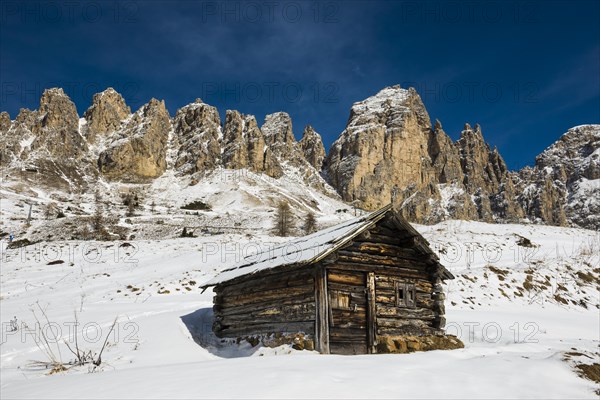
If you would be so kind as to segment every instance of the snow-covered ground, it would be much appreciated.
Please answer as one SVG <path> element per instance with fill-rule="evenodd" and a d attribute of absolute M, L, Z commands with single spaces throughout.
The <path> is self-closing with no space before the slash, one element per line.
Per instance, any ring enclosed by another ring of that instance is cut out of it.
<path fill-rule="evenodd" d="M 1 398 L 197 398 L 201 397 L 286 398 L 312 397 L 370 398 L 597 398 L 598 385 L 577 375 L 575 364 L 599 363 L 599 317 L 600 239 L 596 231 L 528 225 L 495 225 L 476 222 L 448 221 L 432 226 L 417 226 L 441 257 L 443 263 L 458 277 L 447 285 L 447 332 L 461 336 L 465 349 L 394 355 L 334 356 L 294 350 L 284 345 L 275 349 L 253 348 L 248 344 L 221 346 L 211 333 L 212 290 L 202 293 L 198 286 L 215 276 L 222 267 L 257 249 L 256 243 L 274 243 L 283 240 L 260 234 L 233 234 L 160 240 L 135 240 L 107 242 L 47 241 L 9 251 L 3 241 L 0 289 L 1 350 Z M 76 335 L 79 349 L 97 354 L 108 337 L 99 368 L 89 364 L 53 374 L 33 361 L 49 362 L 49 355 L 66 364 L 74 358 L 64 342 L 74 348 Z M 51 342 L 55 334 L 61 337 L 57 344 Z"/>

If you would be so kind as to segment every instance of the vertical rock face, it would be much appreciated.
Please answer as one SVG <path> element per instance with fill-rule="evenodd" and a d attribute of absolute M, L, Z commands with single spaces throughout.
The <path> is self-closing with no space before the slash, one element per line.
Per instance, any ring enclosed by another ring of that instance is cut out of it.
<path fill-rule="evenodd" d="M 293 133 L 292 121 L 289 115 L 283 112 L 276 113 L 267 115 L 261 129 L 264 135 L 266 145 L 274 157 L 282 168 L 282 176 L 285 175 L 286 169 L 293 168 L 302 175 L 302 179 L 308 185 L 320 189 L 324 189 L 324 182 L 320 175 L 320 168 L 316 168 L 307 160 L 300 144 L 297 142 Z"/>
<path fill-rule="evenodd" d="M 225 168 L 234 169 L 239 169 L 248 167 L 247 158 L 247 147 L 244 140 L 244 130 L 245 126 L 244 121 L 244 116 L 236 110 L 227 110 L 226 115 L 223 134 L 223 164 Z"/>
<path fill-rule="evenodd" d="M 431 223 L 446 218 L 477 219 L 486 221 L 503 220 L 517 220 L 525 215 L 515 199 L 514 177 L 508 171 L 502 158 L 496 149 L 492 150 L 483 138 L 479 124 L 473 129 L 467 123 L 458 142 L 453 143 L 437 120 L 432 129 L 426 109 L 418 95 L 413 89 L 405 89 L 395 86 L 384 89 L 374 96 L 353 105 L 347 127 L 332 147 L 326 161 L 327 177 L 346 201 L 357 201 L 366 209 L 375 209 L 392 200 L 399 204 L 404 215 L 412 221 Z"/>
<path fill-rule="evenodd" d="M 173 166 L 179 173 L 186 174 L 203 173 L 212 170 L 221 164 L 221 149 L 220 142 L 222 134 L 220 117 L 216 108 L 208 105 L 198 99 L 193 103 L 178 110 L 173 121 L 174 145 L 177 149 L 177 155 Z"/>
<path fill-rule="evenodd" d="M 368 209 L 375 209 L 389 202 L 392 197 L 392 191 L 409 187 L 420 189 L 429 183 L 433 171 L 428 151 L 429 137 L 431 129 L 428 115 L 418 94 L 413 90 L 408 90 L 396 86 L 383 89 L 376 95 L 353 105 L 346 129 L 332 146 L 326 162 L 326 171 L 331 182 L 345 200 L 350 201 L 358 200 L 362 206 Z"/>
<path fill-rule="evenodd" d="M 460 151 L 461 162 L 464 178 L 464 183 L 468 192 L 473 193 L 479 188 L 488 193 L 496 192 L 498 188 L 500 178 L 497 174 L 502 174 L 498 170 L 497 165 L 493 165 L 493 162 L 499 162 L 498 158 L 493 156 L 491 151 L 484 139 L 479 125 L 475 125 L 475 130 L 466 124 L 457 143 Z"/>
<path fill-rule="evenodd" d="M 46 89 L 40 99 L 40 106 L 38 110 L 21 109 L 15 120 L 11 122 L 9 116 L 4 112 L 0 118 L 0 130 L 2 137 L 0 145 L 0 164 L 10 170 L 18 171 L 23 180 L 34 179 L 42 185 L 70 190 L 73 185 L 81 184 L 85 175 L 93 174 L 90 161 L 87 157 L 88 148 L 85 140 L 79 133 L 79 119 L 75 105 L 61 88 Z"/>
<path fill-rule="evenodd" d="M 297 167 L 305 166 L 306 162 L 304 155 L 297 142 L 293 133 L 292 125 L 292 121 L 289 115 L 284 112 L 277 112 L 266 116 L 263 124 L 260 128 L 264 135 L 265 143 L 269 148 L 273 154 L 278 160 L 280 164 L 287 163 Z"/>
<path fill-rule="evenodd" d="M 324 159 L 326 154 L 325 151 L 321 136 L 309 125 L 307 125 L 304 130 L 302 139 L 299 141 L 299 145 L 304 155 L 304 157 L 313 167 L 319 171 L 322 169 Z"/>
<path fill-rule="evenodd" d="M 7 112 L 0 112 L 0 133 L 4 133 L 8 131 L 11 125 L 11 121 L 10 116 Z"/>
<path fill-rule="evenodd" d="M 533 168 L 525 168 L 519 172 L 519 186 L 520 192 L 518 199 L 531 220 L 559 225 L 564 225 L 568 222 L 592 229 L 600 230 L 600 170 L 600 125 L 583 125 L 570 129 L 556 142 L 539 155 Z"/>
<path fill-rule="evenodd" d="M 296 141 L 292 129 L 292 121 L 289 115 L 284 112 L 278 112 L 276 113 L 270 114 L 265 117 L 265 121 L 261 128 L 262 131 L 265 137 L 265 141 L 268 145 L 273 147 L 275 153 L 277 148 L 291 148 Z"/>
<path fill-rule="evenodd" d="M 282 176 L 283 171 L 280 165 L 272 153 L 266 146 L 265 138 L 258 126 L 254 116 L 240 114 L 238 111 L 227 110 L 223 136 L 223 167 L 231 169 L 237 169 L 246 168 L 255 172 L 263 172 L 272 177 L 278 178 Z"/>
<path fill-rule="evenodd" d="M 171 128 L 170 117 L 165 107 L 164 101 L 153 99 L 145 105 L 132 116 L 120 134 L 121 138 L 113 143 L 108 149 L 101 153 L 98 162 L 100 172 L 108 178 L 134 182 L 142 181 L 162 175 L 166 168 L 166 160 L 167 142 Z"/>
<path fill-rule="evenodd" d="M 463 175 L 459 150 L 454 144 L 448 135 L 444 131 L 440 122 L 436 120 L 433 132 L 430 138 L 429 147 L 429 152 L 435 172 L 437 181 L 443 184 L 454 184 L 463 182 Z"/>
<path fill-rule="evenodd" d="M 127 118 L 131 113 L 129 106 L 127 106 L 122 96 L 112 88 L 109 88 L 104 91 L 94 95 L 92 104 L 84 114 L 86 122 L 86 137 L 89 143 L 95 142 L 97 136 L 113 132 L 119 129 L 123 120 Z"/>
<path fill-rule="evenodd" d="M 65 93 L 62 89 L 56 88 L 45 90 L 40 100 L 40 106 L 38 111 L 23 117 L 27 120 L 26 125 L 29 125 L 30 129 L 36 137 L 31 146 L 32 150 L 45 150 L 53 157 L 60 159 L 79 159 L 87 150 L 87 145 L 83 138 L 79 133 L 79 117 L 75 105 Z"/>
<path fill-rule="evenodd" d="M 36 126 L 37 130 L 45 129 L 49 131 L 53 130 L 78 131 L 78 123 L 79 117 L 75 105 L 61 88 L 52 88 L 44 91 L 40 100 L 40 106 L 38 111 L 38 115 L 40 119 L 40 124 Z"/>
<path fill-rule="evenodd" d="M 5 166 L 9 164 L 12 158 L 16 156 L 19 151 L 21 146 L 18 145 L 17 135 L 13 133 L 9 133 L 10 128 L 11 130 L 12 123 L 10 119 L 10 115 L 6 112 L 0 112 L 0 166 Z"/>
<path fill-rule="evenodd" d="M 479 124 L 473 130 L 467 123 L 457 143 L 459 149 L 462 171 L 464 178 L 463 182 L 467 193 L 473 194 L 478 214 L 470 217 L 489 222 L 499 219 L 510 221 L 515 221 L 524 216 L 522 209 L 515 201 L 514 188 L 511 177 L 504 161 L 496 149 L 491 150 L 489 146 L 484 139 Z"/>

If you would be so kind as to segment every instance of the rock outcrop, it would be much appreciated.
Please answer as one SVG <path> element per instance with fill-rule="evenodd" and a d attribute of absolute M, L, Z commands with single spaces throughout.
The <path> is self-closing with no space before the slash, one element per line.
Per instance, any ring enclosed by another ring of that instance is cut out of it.
<path fill-rule="evenodd" d="M 536 158 L 536 162 L 533 168 L 527 167 L 519 172 L 519 191 L 518 200 L 527 213 L 528 217 L 535 222 L 543 222 L 556 225 L 563 225 L 570 223 L 583 227 L 600 230 L 600 177 L 600 125 L 582 125 L 568 130 L 560 139 L 550 146 Z"/>
<path fill-rule="evenodd" d="M 32 150 L 40 150 L 48 152 L 49 156 L 56 160 L 77 159 L 81 158 L 87 151 L 87 144 L 83 138 L 79 133 L 79 118 L 75 105 L 65 93 L 62 89 L 46 89 L 40 100 L 40 106 L 38 110 L 28 114 L 25 118 L 29 127 L 35 138 L 31 145 Z"/>
<path fill-rule="evenodd" d="M 470 219 L 492 222 L 517 222 L 526 219 L 538 222 L 559 225 L 573 223 L 588 227 L 596 227 L 598 205 L 593 201 L 583 202 L 581 193 L 596 194 L 598 174 L 598 130 L 592 126 L 577 127 L 538 157 L 535 168 L 516 172 L 509 171 L 499 152 L 486 143 L 480 126 L 466 124 L 457 142 L 453 142 L 443 129 L 439 121 L 432 127 L 422 102 L 414 90 L 395 86 L 386 88 L 374 96 L 353 105 L 347 126 L 338 139 L 332 146 L 326 160 L 326 176 L 346 201 L 356 203 L 367 209 L 376 209 L 391 200 L 400 204 L 403 214 L 412 221 L 430 223 L 447 218 Z"/>
<path fill-rule="evenodd" d="M 130 182 L 141 182 L 158 177 L 166 170 L 166 159 L 167 143 L 171 126 L 170 117 L 163 101 L 152 99 L 149 103 L 141 107 L 128 121 L 120 133 L 120 138 L 112 143 L 109 148 L 102 152 L 99 157 L 98 164 L 101 173 L 109 179 L 117 179 Z"/>
<path fill-rule="evenodd" d="M 92 104 L 84 114 L 84 117 L 86 121 L 85 136 L 90 143 L 95 142 L 98 135 L 104 135 L 119 130 L 123 121 L 131 114 L 130 108 L 125 102 L 122 96 L 112 88 L 109 88 L 104 91 L 94 95 Z"/>
<path fill-rule="evenodd" d="M 269 148 L 280 164 L 287 163 L 296 167 L 306 167 L 307 162 L 301 149 L 293 134 L 292 121 L 290 116 L 284 112 L 277 112 L 266 116 L 263 124 L 260 128 L 264 135 L 265 143 Z"/>
<path fill-rule="evenodd" d="M 304 130 L 302 138 L 299 142 L 299 145 L 304 155 L 304 157 L 315 169 L 319 171 L 322 169 L 324 160 L 326 155 L 325 149 L 320 135 L 314 130 L 312 126 L 307 125 Z"/>
<path fill-rule="evenodd" d="M 264 135 L 266 144 L 281 167 L 284 171 L 293 169 L 302 176 L 303 183 L 320 190 L 325 190 L 325 183 L 320 174 L 320 168 L 316 168 L 306 157 L 306 153 L 302 148 L 301 144 L 297 142 L 293 133 L 293 129 L 291 117 L 286 112 L 277 112 L 266 116 L 263 124 L 260 128 Z M 321 141 L 318 135 L 315 131 L 312 135 L 314 141 Z"/>
<path fill-rule="evenodd" d="M 7 112 L 0 112 L 0 133 L 4 133 L 8 131 L 11 125 L 11 121 L 10 116 Z"/>
<path fill-rule="evenodd" d="M 376 95 L 353 105 L 347 127 L 330 149 L 326 162 L 326 172 L 332 184 L 346 201 L 358 201 L 361 206 L 367 209 L 375 209 L 389 203 L 393 196 L 399 201 L 406 200 L 403 188 L 412 188 L 418 190 L 429 184 L 434 173 L 428 151 L 428 147 L 431 128 L 429 117 L 419 96 L 414 90 L 407 90 L 395 86 L 383 89 Z"/>
<path fill-rule="evenodd" d="M 250 115 L 243 115 L 237 111 L 227 110 L 223 136 L 223 167 L 231 169 L 240 169 L 245 168 L 255 172 L 263 172 L 272 177 L 277 178 L 283 176 L 283 170 L 270 149 L 266 145 L 265 137 L 262 132 L 258 127 L 255 117 Z"/>
<path fill-rule="evenodd" d="M 204 173 L 212 170 L 221 164 L 221 140 L 222 136 L 220 116 L 216 108 L 208 105 L 198 99 L 193 103 L 178 110 L 173 120 L 174 146 L 177 150 L 174 166 L 175 170 L 182 174 Z"/>
<path fill-rule="evenodd" d="M 0 119 L 0 131 L 2 138 L 0 145 L 0 165 L 19 173 L 22 181 L 34 180 L 42 186 L 50 186 L 60 188 L 67 191 L 71 190 L 72 186 L 82 184 L 86 175 L 93 174 L 90 162 L 87 158 L 88 148 L 86 141 L 79 133 L 79 118 L 75 105 L 61 88 L 46 89 L 41 96 L 39 110 L 21 109 L 14 121 L 10 121 L 7 113 L 3 113 Z"/>

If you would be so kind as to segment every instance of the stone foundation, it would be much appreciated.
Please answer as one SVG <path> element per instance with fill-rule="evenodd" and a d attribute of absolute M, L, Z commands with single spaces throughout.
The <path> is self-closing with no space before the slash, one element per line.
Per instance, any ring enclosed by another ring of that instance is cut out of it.
<path fill-rule="evenodd" d="M 376 348 L 378 353 L 409 353 L 418 351 L 441 350 L 450 350 L 464 348 L 463 342 L 455 336 L 451 335 L 429 335 L 425 336 L 382 336 L 377 339 L 378 344 Z"/>

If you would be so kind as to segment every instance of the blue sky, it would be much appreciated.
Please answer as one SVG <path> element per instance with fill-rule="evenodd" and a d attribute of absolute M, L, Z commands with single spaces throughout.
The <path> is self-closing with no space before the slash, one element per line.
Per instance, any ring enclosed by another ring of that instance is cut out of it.
<path fill-rule="evenodd" d="M 413 86 L 419 91 L 432 119 L 438 118 L 451 138 L 457 139 L 465 122 L 481 124 L 486 141 L 498 148 L 512 170 L 533 163 L 534 157 L 572 126 L 600 121 L 600 1 L 492 1 L 488 2 L 378 1 L 226 1 L 89 1 L 81 0 L 44 2 L 0 1 L 0 110 L 8 111 L 13 119 L 21 107 L 36 108 L 44 87 L 62 86 L 76 103 L 81 115 L 89 105 L 93 94 L 111 85 L 121 92 L 132 109 L 136 109 L 153 97 L 165 100 L 170 113 L 199 97 L 221 110 L 232 109 L 255 115 L 260 124 L 267 113 L 283 110 L 292 115 L 296 137 L 300 139 L 304 125 L 311 124 L 322 135 L 327 148 L 338 136 L 346 124 L 352 103 L 363 99 L 390 85 Z"/>

